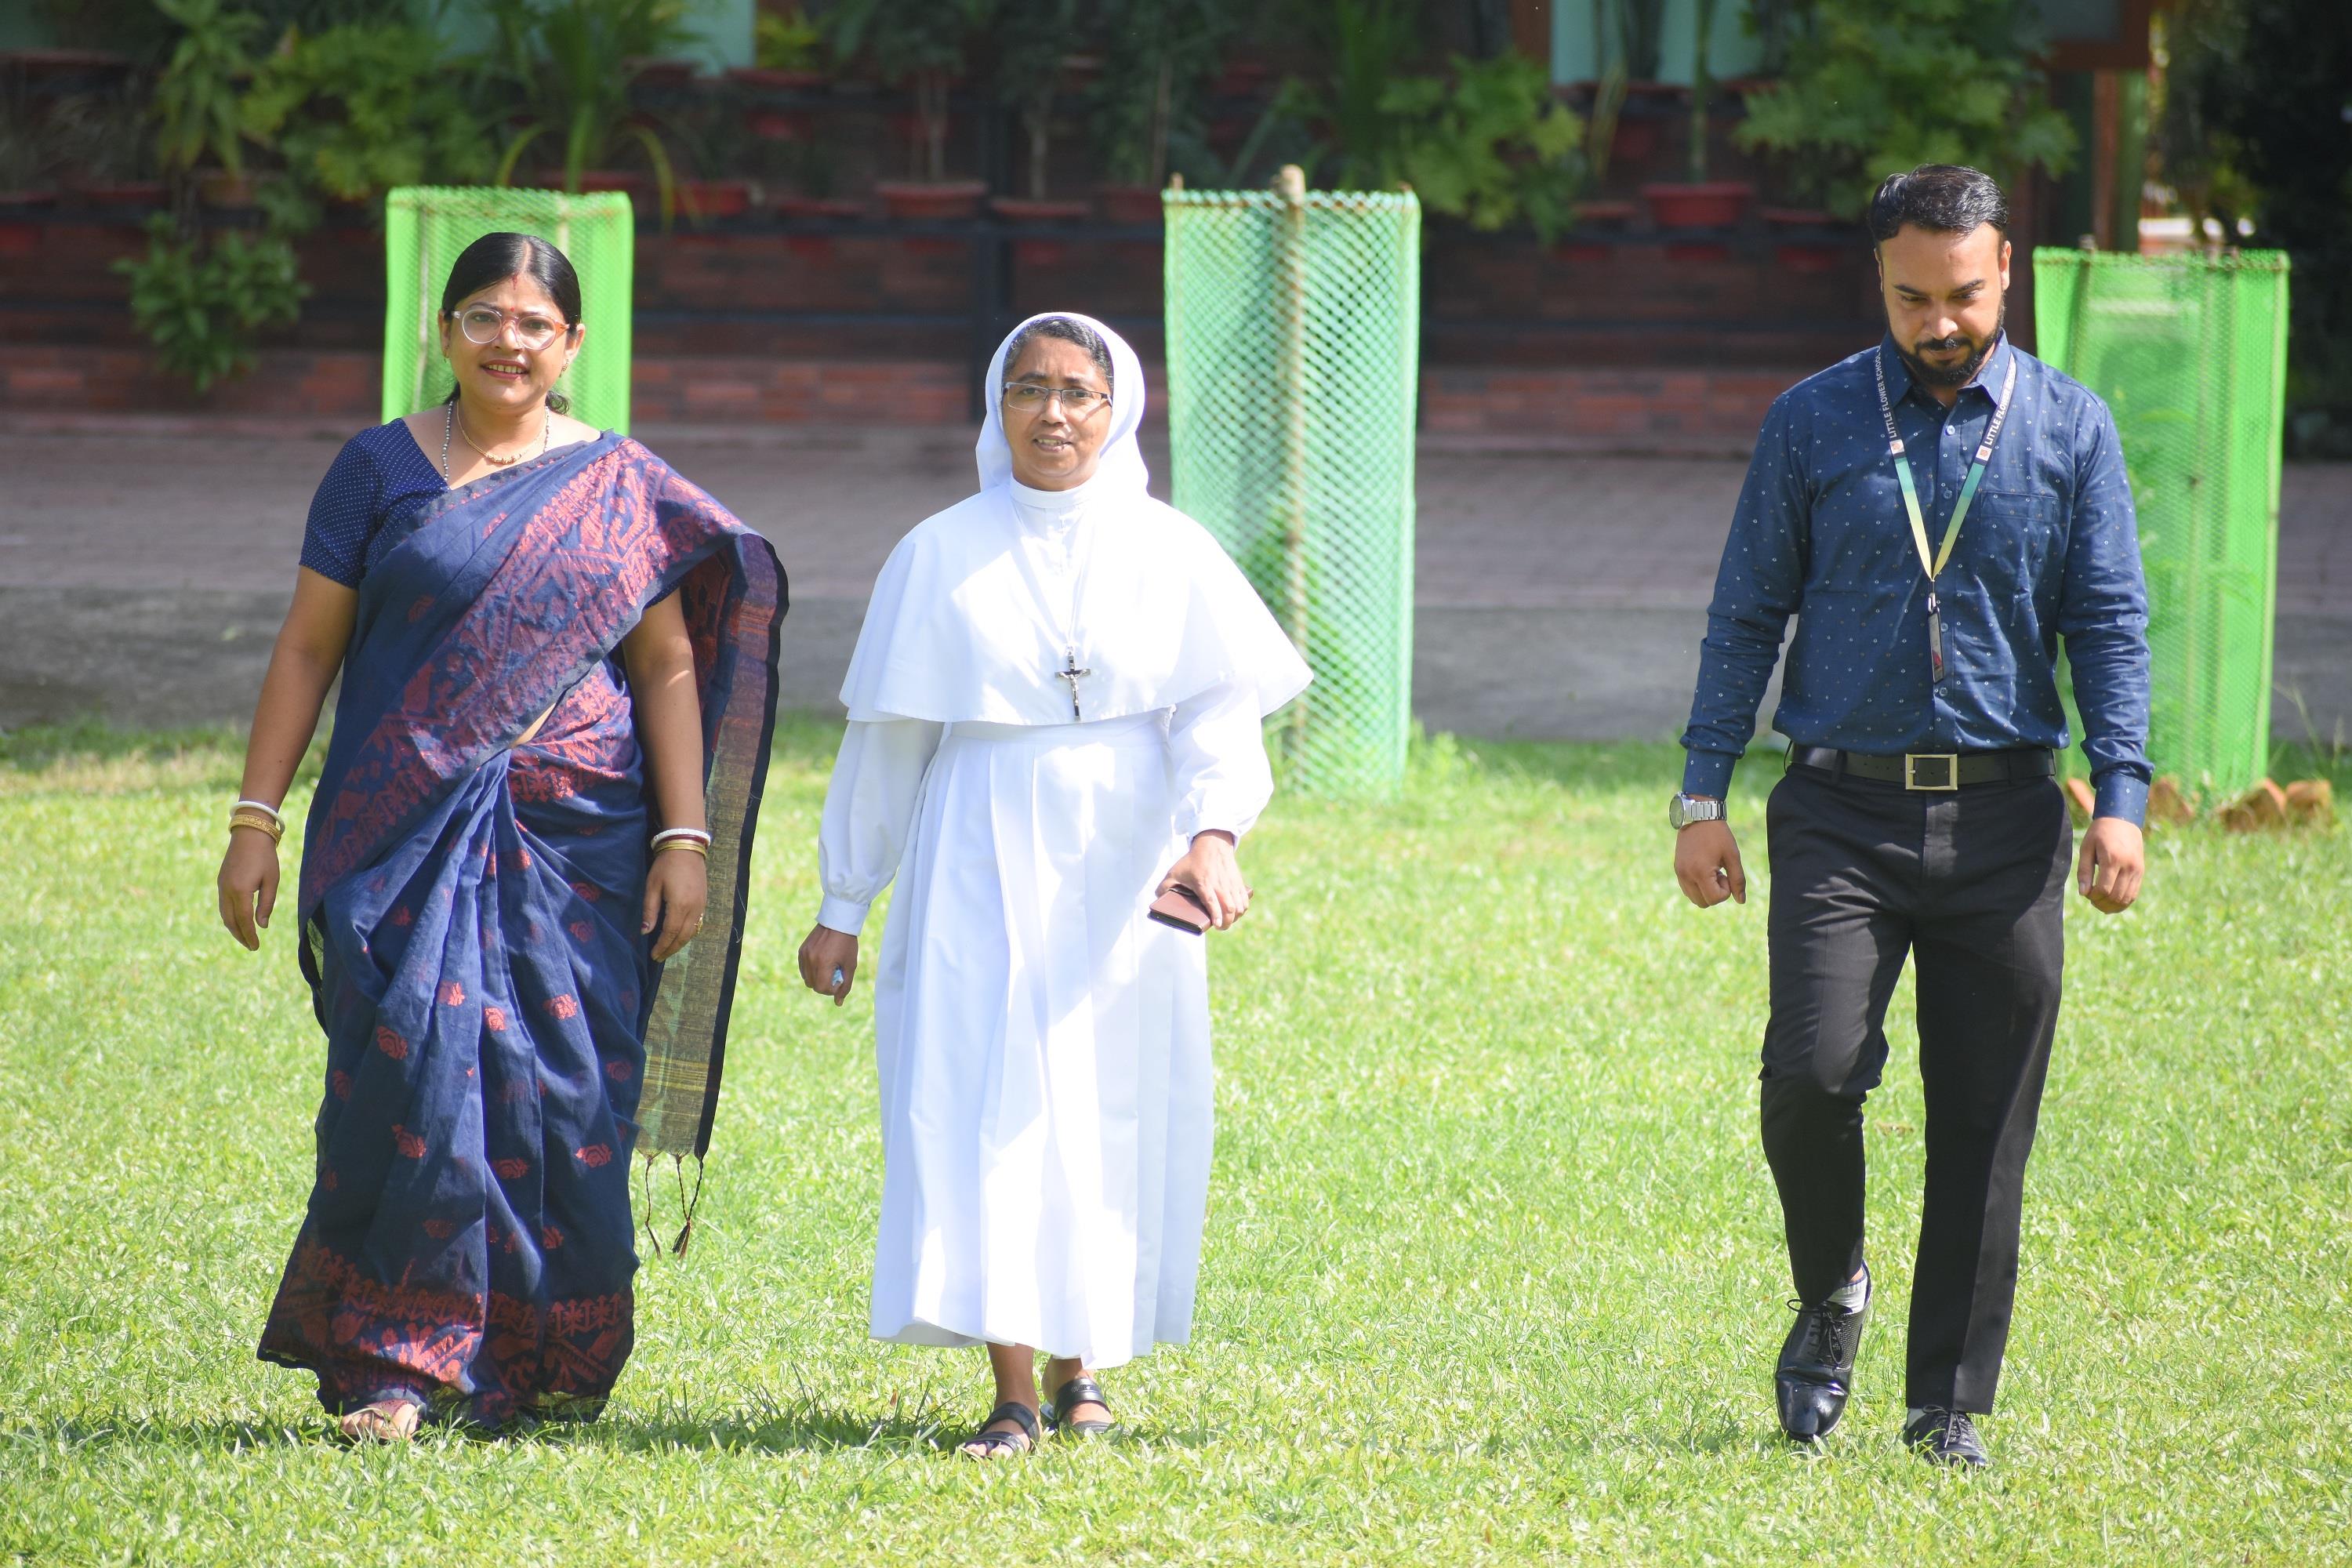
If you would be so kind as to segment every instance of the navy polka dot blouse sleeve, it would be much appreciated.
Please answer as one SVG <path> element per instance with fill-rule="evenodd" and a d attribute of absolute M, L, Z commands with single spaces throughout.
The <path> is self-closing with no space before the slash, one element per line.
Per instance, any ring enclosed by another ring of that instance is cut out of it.
<path fill-rule="evenodd" d="M 387 522 L 442 491 L 446 487 L 401 421 L 359 432 L 341 449 L 315 493 L 309 513 L 299 563 L 344 586 L 357 588 L 374 561 Z"/>

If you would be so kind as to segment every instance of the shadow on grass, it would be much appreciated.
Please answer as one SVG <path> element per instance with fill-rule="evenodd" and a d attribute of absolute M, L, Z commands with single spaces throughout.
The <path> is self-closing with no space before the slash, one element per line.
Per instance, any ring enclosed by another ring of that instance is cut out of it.
<path fill-rule="evenodd" d="M 0 731 L 0 767 L 21 773 L 39 773 L 66 761 L 135 761 L 167 763 L 191 752 L 226 752 L 233 756 L 241 752 L 244 735 L 230 724 L 166 730 L 121 729 L 93 718 L 62 724 L 31 725 Z"/>

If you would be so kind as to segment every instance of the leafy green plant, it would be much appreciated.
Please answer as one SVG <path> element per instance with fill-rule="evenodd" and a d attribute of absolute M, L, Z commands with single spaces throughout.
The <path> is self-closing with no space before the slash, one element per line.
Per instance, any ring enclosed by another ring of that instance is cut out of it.
<path fill-rule="evenodd" d="M 995 0 L 844 0 L 824 14 L 832 48 L 839 59 L 865 58 L 884 82 L 911 89 L 922 133 L 913 176 L 937 182 L 945 180 L 950 92 L 956 79 L 965 70 L 970 47 L 993 18 Z"/>
<path fill-rule="evenodd" d="M 1276 99 L 1286 115 L 1311 130 L 1321 147 L 1307 167 L 1310 176 L 1339 188 L 1381 188 L 1395 180 L 1404 129 L 1386 106 L 1387 95 L 1407 73 L 1419 47 L 1420 17 L 1416 0 L 1333 0 L 1310 33 L 1310 45 L 1324 68 L 1312 79 L 1287 79 Z"/>
<path fill-rule="evenodd" d="M 1029 0 L 1010 8 L 996 30 L 997 56 L 995 83 L 998 97 L 1017 115 L 1027 146 L 1029 197 L 1042 200 L 1046 196 L 1053 117 L 1063 65 L 1077 19 L 1078 0 Z"/>
<path fill-rule="evenodd" d="M 166 170 L 184 174 L 210 156 L 232 174 L 243 172 L 241 93 L 254 68 L 249 49 L 264 30 L 262 19 L 249 11 L 226 9 L 226 0 L 154 0 L 158 9 L 183 29 L 156 87 L 157 151 Z"/>
<path fill-rule="evenodd" d="M 1426 209 L 1463 218 L 1475 228 L 1492 231 L 1524 222 L 1547 242 L 1573 223 L 1575 200 L 1584 185 L 1583 126 L 1550 94 L 1548 70 L 1524 55 L 1507 53 L 1483 61 L 1454 57 L 1450 78 L 1408 78 L 1391 84 L 1381 97 L 1382 111 L 1399 126 L 1397 147 L 1383 173 L 1412 186 Z"/>
<path fill-rule="evenodd" d="M 2236 244 L 2235 217 L 2252 218 L 2254 244 L 2289 250 L 2294 267 L 2285 397 L 2289 451 L 2299 458 L 2352 458 L 2352 8 L 2273 0 L 2193 0 L 2180 8 L 2169 37 L 2175 78 L 2167 86 L 2160 142 L 2166 172 L 2192 208 L 2200 203 L 2221 218 Z"/>
<path fill-rule="evenodd" d="M 1094 132 L 1102 149 L 1104 172 L 1112 182 L 1156 189 L 1165 184 L 1171 142 L 1196 132 L 1196 106 L 1202 84 L 1216 66 L 1222 48 L 1240 24 L 1233 0 L 1104 0 L 1100 19 L 1104 70 L 1095 93 Z"/>
<path fill-rule="evenodd" d="M 802 7 L 796 5 L 782 13 L 765 13 L 759 16 L 754 30 L 755 65 L 764 69 L 814 73 L 823 70 L 826 60 L 824 30 L 810 20 Z"/>
<path fill-rule="evenodd" d="M 147 256 L 116 262 L 115 270 L 130 279 L 132 315 L 156 347 L 163 369 L 187 379 L 200 395 L 216 383 L 251 368 L 255 333 L 267 325 L 292 323 L 308 288 L 299 280 L 292 246 L 276 233 L 255 237 L 225 231 L 207 239 L 179 235 L 170 216 L 159 214 L 149 222 Z"/>
<path fill-rule="evenodd" d="M 1780 155 L 1800 194 L 1843 216 L 1861 214 L 1874 185 L 1887 174 L 1926 163 L 1962 163 L 2011 180 L 2036 166 L 2058 174 L 2071 163 L 2075 136 L 2062 113 L 2043 101 L 2032 36 L 2021 0 L 1815 0 L 1806 45 L 1792 51 L 1789 76 L 1749 99 L 1736 140 L 1745 148 Z"/>
<path fill-rule="evenodd" d="M 487 0 L 496 36 L 485 83 L 489 107 L 520 104 L 520 125 L 494 172 L 497 184 L 509 184 L 523 153 L 550 135 L 559 142 L 563 189 L 577 192 L 588 169 L 605 167 L 627 148 L 642 152 L 656 180 L 665 220 L 675 208 L 677 179 L 657 123 L 633 109 L 628 89 L 648 59 L 677 52 L 690 42 L 687 0 Z"/>
<path fill-rule="evenodd" d="M 424 183 L 468 184 L 486 178 L 492 169 L 486 131 L 440 63 L 437 40 L 420 29 L 398 25 L 360 24 L 332 27 L 313 37 L 293 36 L 288 45 L 261 64 L 243 101 L 243 128 L 254 141 L 275 144 L 291 174 L 303 184 L 336 199 L 361 202 L 394 186 Z"/>

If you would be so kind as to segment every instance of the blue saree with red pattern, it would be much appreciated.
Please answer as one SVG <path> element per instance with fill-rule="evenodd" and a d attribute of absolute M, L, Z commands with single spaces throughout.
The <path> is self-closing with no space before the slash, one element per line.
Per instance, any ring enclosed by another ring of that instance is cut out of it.
<path fill-rule="evenodd" d="M 313 1372 L 331 1412 L 393 1397 L 478 1424 L 596 1415 L 632 1350 L 635 1247 L 629 1160 L 707 1152 L 743 926 L 750 853 L 772 732 L 785 579 L 769 545 L 638 443 L 608 434 L 452 490 L 412 515 L 362 581 L 332 737 L 308 821 L 299 890 L 303 967 L 329 1046 L 309 1207 L 258 1347 L 262 1359 Z M 677 593 L 694 647 L 705 740 L 710 890 L 702 935 L 658 965 L 639 926 L 652 828 L 620 643 L 654 602 Z"/>

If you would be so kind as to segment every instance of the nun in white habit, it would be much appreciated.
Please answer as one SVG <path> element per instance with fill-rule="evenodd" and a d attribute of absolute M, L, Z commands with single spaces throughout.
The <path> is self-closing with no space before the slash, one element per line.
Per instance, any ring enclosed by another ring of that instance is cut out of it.
<path fill-rule="evenodd" d="M 1146 401 L 1141 366 L 1130 347 L 1098 321 L 1061 313 L 1024 321 L 998 350 L 988 371 L 989 412 L 977 445 L 980 493 L 914 527 L 881 570 L 842 693 L 849 721 L 824 806 L 819 847 L 824 902 L 799 957 L 804 982 L 842 1002 L 854 982 L 869 904 L 898 878 L 874 997 L 885 1168 L 871 1309 L 872 1334 L 904 1344 L 988 1346 L 998 1405 L 963 1452 L 990 1458 L 1032 1448 L 1045 1419 L 1070 1434 L 1107 1431 L 1112 1416 L 1094 1373 L 1190 1335 L 1212 1144 L 1212 1089 L 1204 942 L 1147 918 L 1153 899 L 1179 883 L 1197 892 L 1217 929 L 1231 927 L 1250 903 L 1234 852 L 1272 794 L 1262 720 L 1305 689 L 1310 673 L 1237 568 L 1201 526 L 1150 495 L 1137 437 Z M 1034 1362 L 1050 1356 L 1042 1408 Z"/>

